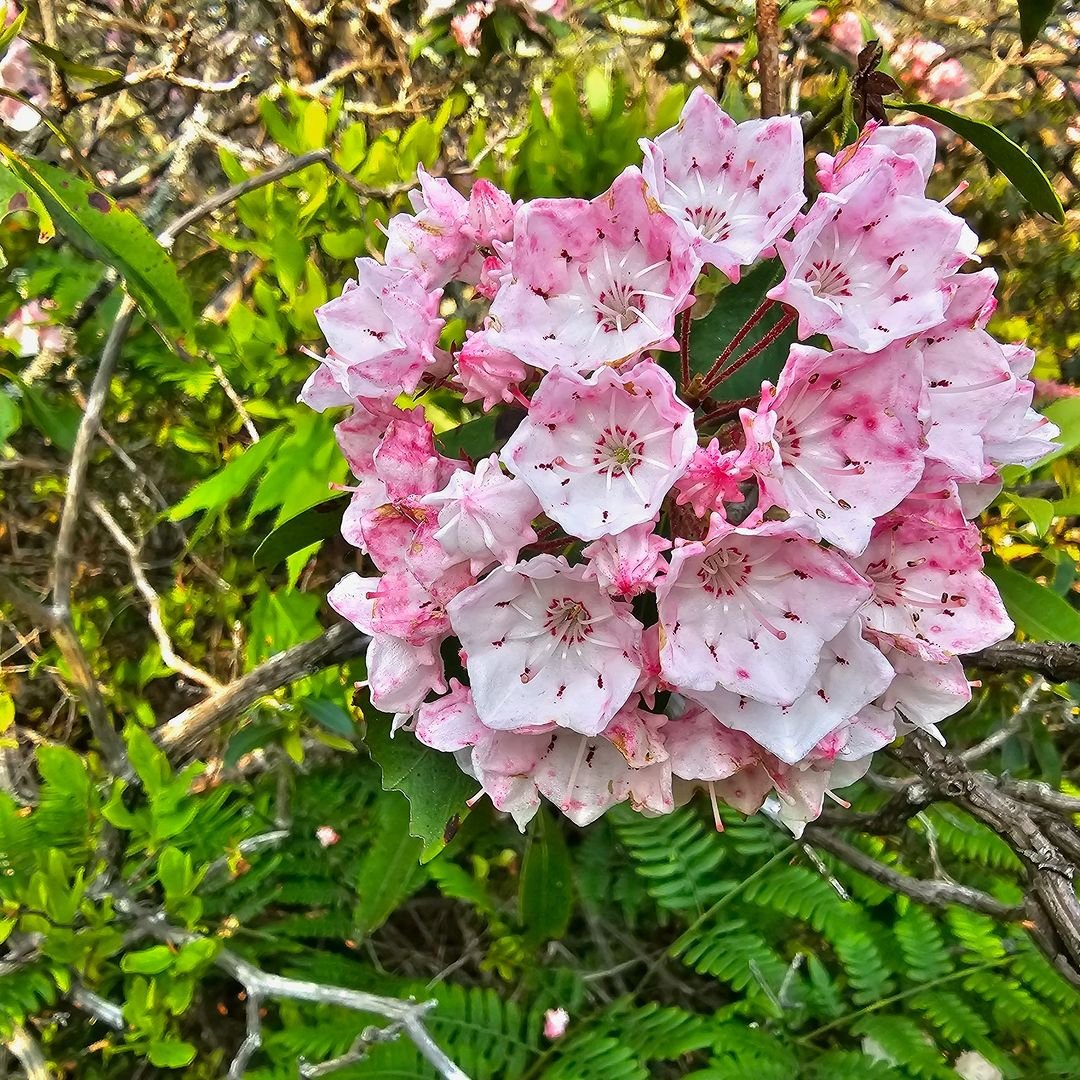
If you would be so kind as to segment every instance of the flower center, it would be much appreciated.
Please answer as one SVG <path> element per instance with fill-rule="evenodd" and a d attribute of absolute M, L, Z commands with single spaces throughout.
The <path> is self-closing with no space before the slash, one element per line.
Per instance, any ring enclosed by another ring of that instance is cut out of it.
<path fill-rule="evenodd" d="M 748 579 L 750 571 L 742 551 L 722 549 L 706 557 L 697 571 L 697 575 L 706 591 L 714 595 L 724 594 L 731 595 Z"/>
<path fill-rule="evenodd" d="M 841 264 L 828 258 L 822 258 L 813 263 L 805 278 L 806 281 L 817 297 L 844 297 L 851 296 L 851 280 Z"/>
<path fill-rule="evenodd" d="M 711 205 L 700 205 L 695 207 L 687 207 L 685 212 L 687 218 L 706 240 L 715 241 L 723 241 L 728 239 L 730 232 L 727 211 Z"/>
<path fill-rule="evenodd" d="M 592 619 L 589 610 L 581 601 L 568 598 L 555 598 L 549 603 L 545 613 L 544 626 L 548 633 L 564 644 L 574 645 L 582 643 L 593 631 Z"/>
<path fill-rule="evenodd" d="M 613 472 L 619 475 L 631 474 L 644 458 L 645 442 L 633 431 L 614 424 L 604 430 L 594 443 L 593 464 L 600 467 L 601 471 Z"/>

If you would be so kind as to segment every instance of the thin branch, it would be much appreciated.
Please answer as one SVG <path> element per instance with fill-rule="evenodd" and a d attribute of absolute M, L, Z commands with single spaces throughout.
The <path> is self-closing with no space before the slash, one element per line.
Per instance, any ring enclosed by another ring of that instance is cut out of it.
<path fill-rule="evenodd" d="M 163 662 L 179 674 L 216 694 L 223 689 L 223 684 L 207 672 L 186 660 L 176 651 L 164 622 L 161 609 L 161 598 L 149 581 L 142 565 L 140 548 L 125 533 L 120 525 L 96 497 L 91 497 L 89 501 L 92 510 L 127 557 L 135 585 L 147 604 L 147 620 L 158 643 Z"/>
<path fill-rule="evenodd" d="M 193 756 L 210 735 L 228 721 L 242 713 L 262 697 L 320 670 L 363 655 L 369 639 L 350 625 L 342 623 L 331 628 L 319 637 L 279 653 L 210 697 L 175 716 L 158 728 L 156 736 L 159 743 L 171 756 Z"/>
<path fill-rule="evenodd" d="M 262 1041 L 261 1000 L 258 994 L 246 988 L 246 1034 L 231 1063 L 227 1075 L 227 1080 L 241 1080 L 251 1059 L 260 1047 Z"/>
<path fill-rule="evenodd" d="M 969 764 L 987 756 L 1021 730 L 1030 713 L 1035 700 L 1045 687 L 1045 681 L 1038 676 L 1026 690 L 1012 715 L 1006 723 L 977 744 L 960 753 L 959 760 Z"/>
<path fill-rule="evenodd" d="M 812 823 L 806 827 L 803 838 L 812 845 L 831 854 L 852 868 L 883 885 L 928 906 L 939 907 L 957 904 L 997 918 L 1012 920 L 1022 917 L 1025 912 L 1023 906 L 1010 906 L 977 889 L 944 880 L 924 880 L 904 874 L 880 862 L 842 839 L 827 829 Z"/>
<path fill-rule="evenodd" d="M 67 997 L 73 1005 L 114 1030 L 122 1032 L 125 1028 L 122 1007 L 104 998 L 80 984 L 75 984 Z"/>

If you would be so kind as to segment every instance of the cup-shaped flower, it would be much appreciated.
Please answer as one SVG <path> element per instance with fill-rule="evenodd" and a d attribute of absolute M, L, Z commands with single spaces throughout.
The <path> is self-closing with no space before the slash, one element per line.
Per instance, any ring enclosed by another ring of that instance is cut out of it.
<path fill-rule="evenodd" d="M 804 202 L 802 132 L 797 117 L 781 116 L 736 124 L 700 86 L 690 94 L 677 125 L 658 136 L 654 141 L 642 140 L 644 159 L 642 170 L 651 195 L 693 238 L 702 261 L 720 268 L 732 281 L 738 281 L 742 268 L 754 262 L 789 230 Z"/>
<path fill-rule="evenodd" d="M 458 594 L 448 606 L 451 624 L 466 653 L 470 683 L 479 717 L 490 729 L 505 730 L 550 723 L 592 736 L 604 730 L 629 697 L 640 675 L 641 626 L 626 606 L 615 601 L 594 582 L 585 580 L 583 566 L 570 567 L 564 559 L 543 554 L 509 569 L 496 568 L 482 581 Z"/>
<path fill-rule="evenodd" d="M 796 229 L 794 240 L 778 240 L 776 246 L 786 271 L 783 281 L 766 295 L 792 306 L 799 314 L 798 333 L 802 339 L 817 333 L 826 334 L 834 346 L 845 346 L 869 353 L 942 322 L 948 292 L 947 279 L 971 254 L 961 250 L 964 222 L 935 202 L 902 194 L 896 175 L 885 162 L 837 194 L 822 194 Z"/>
<path fill-rule="evenodd" d="M 878 523 L 868 547 L 854 563 L 873 583 L 873 597 L 862 612 L 866 628 L 897 640 L 901 647 L 932 660 L 944 661 L 952 654 L 971 653 L 1007 637 L 1013 628 L 994 583 L 982 573 L 981 541 L 978 527 L 964 520 L 960 506 L 954 497 L 929 514 L 925 505 L 904 503 Z"/>
<path fill-rule="evenodd" d="M 759 509 L 777 506 L 806 521 L 805 532 L 818 535 L 846 552 L 857 554 L 867 546 L 876 518 L 893 509 L 916 486 L 923 471 L 921 404 L 923 394 L 921 357 L 917 349 L 896 344 L 870 356 L 846 349 L 830 352 L 796 344 L 792 349 L 775 390 L 766 382 L 757 414 L 742 411 L 748 461 L 756 467 L 761 493 Z M 773 443 L 777 452 L 767 452 Z"/>
<path fill-rule="evenodd" d="M 677 348 L 673 335 L 676 314 L 692 302 L 691 290 L 701 265 L 689 238 L 646 192 L 640 171 L 631 167 L 617 178 L 609 191 L 591 201 L 573 199 L 538 199 L 518 211 L 509 263 L 510 277 L 497 291 L 490 312 L 488 340 L 528 364 L 545 369 L 560 367 L 588 373 L 603 364 L 622 361 L 650 348 Z"/>
<path fill-rule="evenodd" d="M 330 348 L 322 362 L 343 391 L 352 398 L 391 398 L 415 390 L 425 372 L 441 361 L 435 350 L 444 321 L 438 314 L 441 291 L 428 291 L 416 274 L 365 258 L 357 260 L 358 277 L 340 296 L 316 309 L 316 318 Z"/>
<path fill-rule="evenodd" d="M 744 502 L 744 496 L 739 484 L 750 476 L 750 472 L 745 466 L 745 457 L 736 450 L 721 451 L 718 439 L 713 438 L 707 446 L 697 448 L 692 456 L 684 473 L 675 483 L 676 503 L 681 506 L 689 503 L 698 517 L 706 517 L 715 512 L 722 512 L 724 502 Z"/>
<path fill-rule="evenodd" d="M 674 382 L 662 368 L 648 360 L 620 370 L 605 366 L 588 378 L 571 371 L 556 368 L 545 376 L 532 400 L 530 411 L 501 451 L 503 463 L 533 489 L 548 515 L 572 535 L 589 541 L 654 519 L 666 494 L 684 471 L 697 445 L 692 410 L 676 396 Z"/>
<path fill-rule="evenodd" d="M 720 687 L 746 697 L 776 705 L 792 705 L 811 683 L 823 645 L 835 637 L 870 595 L 870 584 L 838 554 L 806 539 L 785 523 L 770 523 L 756 530 L 735 529 L 715 514 L 708 538 L 674 547 L 669 571 L 657 587 L 663 677 L 674 686 L 688 691 L 711 691 Z"/>

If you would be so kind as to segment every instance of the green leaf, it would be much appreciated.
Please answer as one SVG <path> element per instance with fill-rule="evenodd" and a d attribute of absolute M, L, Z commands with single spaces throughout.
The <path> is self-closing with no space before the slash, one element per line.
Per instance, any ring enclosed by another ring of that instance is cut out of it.
<path fill-rule="evenodd" d="M 1059 398 L 1040 411 L 1058 427 L 1060 432 L 1055 449 L 1029 468 L 1021 470 L 1021 475 L 1027 474 L 1060 458 L 1071 453 L 1080 446 L 1080 397 Z"/>
<path fill-rule="evenodd" d="M 159 974 L 172 966 L 173 952 L 166 945 L 157 945 L 145 949 L 125 954 L 121 959 L 121 968 L 124 972 L 134 974 Z"/>
<path fill-rule="evenodd" d="M 694 321 L 691 327 L 690 362 L 692 374 L 704 374 L 764 300 L 765 294 L 781 280 L 784 269 L 773 260 L 762 263 L 743 276 L 738 283 L 725 286 L 717 296 L 712 310 L 702 318 Z M 794 326 L 717 388 L 712 396 L 719 400 L 735 400 L 756 393 L 765 379 L 775 382 L 786 360 L 791 345 L 796 339 L 796 330 Z M 785 309 L 777 303 L 747 337 L 735 354 L 740 354 L 763 337 L 779 320 Z"/>
<path fill-rule="evenodd" d="M 72 403 L 67 401 L 54 401 L 34 387 L 20 381 L 24 411 L 28 420 L 57 447 L 67 452 L 72 450 L 82 415 L 81 411 Z"/>
<path fill-rule="evenodd" d="M 1080 612 L 1050 589 L 1008 567 L 988 565 L 985 570 L 998 588 L 1009 614 L 1020 629 L 1033 640 L 1080 642 Z"/>
<path fill-rule="evenodd" d="M 352 718 L 339 702 L 317 697 L 306 697 L 300 700 L 300 706 L 309 717 L 331 732 L 347 739 L 355 739 L 357 734 Z"/>
<path fill-rule="evenodd" d="M 1055 6 L 1056 0 L 1017 0 L 1019 10 L 1021 39 L 1025 54 L 1042 31 Z"/>
<path fill-rule="evenodd" d="M 291 555 L 340 532 L 342 518 L 349 503 L 349 494 L 342 493 L 315 505 L 290 518 L 274 529 L 259 545 L 254 554 L 254 564 L 257 569 L 265 570 L 273 568 L 283 562 Z"/>
<path fill-rule="evenodd" d="M 972 144 L 1009 179 L 1037 212 L 1059 223 L 1065 223 L 1065 214 L 1061 202 L 1049 179 L 1040 167 L 1021 147 L 991 124 L 968 117 L 938 105 L 921 102 L 909 102 L 888 99 L 885 103 L 889 108 L 911 111 L 935 120 L 949 128 Z"/>
<path fill-rule="evenodd" d="M 21 422 L 21 412 L 18 405 L 10 395 L 0 391 L 0 445 L 1 447 L 18 428 Z"/>
<path fill-rule="evenodd" d="M 195 1046 L 186 1042 L 174 1040 L 151 1042 L 147 1050 L 147 1057 L 151 1064 L 161 1068 L 179 1068 L 187 1066 L 194 1060 L 196 1053 Z"/>
<path fill-rule="evenodd" d="M 278 730 L 278 726 L 268 723 L 249 723 L 238 730 L 229 740 L 223 755 L 223 764 L 226 769 L 233 768 L 242 757 L 267 744 L 271 741 Z"/>
<path fill-rule="evenodd" d="M 191 298 L 170 257 L 136 215 L 81 178 L 48 163 L 20 156 L 8 147 L 0 145 L 8 169 L 41 200 L 58 230 L 79 250 L 115 269 L 123 278 L 128 289 L 147 317 L 166 329 L 183 332 L 191 329 L 194 323 Z"/>
<path fill-rule="evenodd" d="M 436 443 L 443 454 L 453 458 L 467 456 L 474 461 L 487 456 L 496 448 L 496 413 L 489 413 L 440 433 L 436 438 Z"/>
<path fill-rule="evenodd" d="M 0 58 L 6 53 L 8 48 L 13 40 L 20 32 L 26 20 L 27 12 L 25 8 L 19 11 L 13 21 L 0 32 Z M 10 9 L 10 5 L 5 4 L 5 15 Z"/>
<path fill-rule="evenodd" d="M 1047 533 L 1055 517 L 1055 509 L 1053 503 L 1045 499 L 1029 497 L 1024 497 L 1008 492 L 1006 497 L 1035 525 L 1038 535 L 1043 536 Z"/>
<path fill-rule="evenodd" d="M 821 7 L 819 0 L 793 0 L 784 7 L 779 19 L 779 29 L 787 29 L 803 21 L 813 12 Z"/>
<path fill-rule="evenodd" d="M 360 866 L 356 886 L 358 901 L 354 915 L 357 933 L 364 937 L 379 927 L 423 881 L 426 875 L 419 865 L 423 844 L 418 838 L 409 835 L 410 804 L 407 799 L 392 793 L 379 800 L 375 837 Z"/>
<path fill-rule="evenodd" d="M 220 509 L 244 492 L 266 465 L 285 433 L 284 428 L 279 428 L 249 446 L 238 456 L 230 461 L 217 473 L 196 485 L 184 498 L 167 510 L 166 515 L 171 521 L 179 521 L 200 511 Z"/>
<path fill-rule="evenodd" d="M 26 41 L 29 47 L 50 62 L 60 70 L 78 80 L 98 84 L 108 82 L 122 78 L 122 72 L 112 69 L 97 67 L 74 61 L 64 56 L 62 52 L 42 42 L 27 37 Z"/>
<path fill-rule="evenodd" d="M 571 866 L 564 835 L 558 821 L 554 821 L 542 806 L 532 823 L 532 829 L 524 858 L 519 893 L 519 903 L 521 920 L 528 939 L 535 943 L 561 938 L 565 934 L 572 911 Z"/>
<path fill-rule="evenodd" d="M 372 709 L 369 713 L 365 741 L 370 754 L 381 769 L 383 789 L 401 791 L 409 801 L 409 833 L 424 841 L 420 862 L 430 861 L 453 838 L 468 812 L 466 801 L 476 791 L 476 782 L 461 771 L 452 756 L 425 747 L 407 732 L 399 732 L 391 739 L 389 717 Z"/>

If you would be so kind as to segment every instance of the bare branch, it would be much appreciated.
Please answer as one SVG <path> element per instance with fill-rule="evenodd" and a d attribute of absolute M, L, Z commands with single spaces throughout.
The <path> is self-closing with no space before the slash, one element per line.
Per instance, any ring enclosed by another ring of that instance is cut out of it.
<path fill-rule="evenodd" d="M 1023 907 L 1006 905 L 980 890 L 945 880 L 928 880 L 911 877 L 880 862 L 842 839 L 831 831 L 811 822 L 802 837 L 811 844 L 833 855 L 857 871 L 902 894 L 930 906 L 939 907 L 956 904 L 1002 919 L 1018 919 L 1025 913 Z"/>
<path fill-rule="evenodd" d="M 125 1027 L 125 1023 L 121 1006 L 109 1001 L 80 984 L 76 984 L 67 997 L 74 1006 L 87 1013 L 114 1030 L 123 1031 Z"/>
<path fill-rule="evenodd" d="M 1080 644 L 1052 642 L 1031 642 L 1004 641 L 962 658 L 964 664 L 995 672 L 1028 671 L 1040 674 L 1053 683 L 1080 679 Z"/>
<path fill-rule="evenodd" d="M 149 582 L 140 560 L 141 556 L 140 548 L 124 532 L 120 525 L 96 497 L 90 497 L 90 506 L 109 533 L 126 555 L 136 587 L 146 601 L 148 609 L 147 620 L 158 643 L 164 663 L 181 675 L 193 682 L 200 684 L 213 693 L 221 692 L 223 685 L 211 675 L 179 655 L 172 642 L 162 616 L 160 596 Z"/>
<path fill-rule="evenodd" d="M 350 625 L 342 623 L 331 628 L 319 637 L 278 654 L 225 687 L 221 691 L 170 719 L 157 730 L 156 738 L 169 755 L 182 757 L 195 755 L 208 736 L 229 720 L 239 715 L 259 699 L 283 687 L 323 669 L 363 655 L 369 639 Z"/>
<path fill-rule="evenodd" d="M 7 1049 L 21 1064 L 27 1080 L 51 1080 L 51 1074 L 45 1057 L 38 1043 L 22 1024 L 14 1024 L 4 1043 Z"/>
<path fill-rule="evenodd" d="M 254 1043 L 243 1058 L 244 1048 L 258 1036 L 258 1027 L 252 1028 L 251 1000 L 258 1002 L 264 999 L 305 1001 L 317 1004 L 329 1004 L 384 1017 L 401 1027 L 443 1080 L 469 1080 L 468 1075 L 449 1059 L 429 1035 L 422 1019 L 436 1005 L 436 1001 L 420 1002 L 391 998 L 363 991 L 282 976 L 265 971 L 227 949 L 221 949 L 215 959 L 215 965 L 242 985 L 249 1000 L 248 1035 L 232 1067 L 240 1060 L 241 1072 L 229 1071 L 230 1080 L 239 1077 L 259 1042 Z M 140 931 L 177 947 L 202 938 L 197 935 L 169 925 L 160 912 L 149 912 L 128 897 L 116 895 L 116 904 L 118 912 L 137 918 Z"/>

